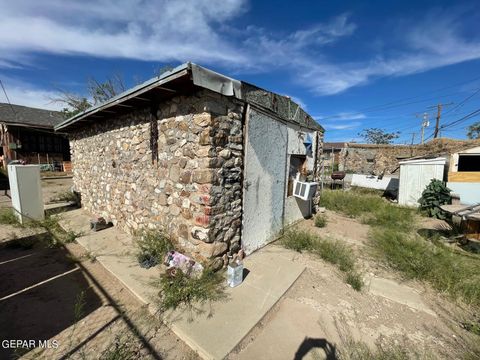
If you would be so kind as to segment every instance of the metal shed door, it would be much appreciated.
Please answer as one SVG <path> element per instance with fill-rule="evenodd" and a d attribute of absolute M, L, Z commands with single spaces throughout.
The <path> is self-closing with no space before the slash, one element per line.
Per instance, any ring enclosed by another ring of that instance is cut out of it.
<path fill-rule="evenodd" d="M 245 252 L 249 254 L 265 245 L 274 239 L 283 226 L 283 213 L 285 190 L 285 177 L 287 134 L 287 127 L 283 124 L 268 116 L 250 108 L 247 114 L 244 178 L 243 207 L 244 211 L 243 218 L 242 243 Z"/>

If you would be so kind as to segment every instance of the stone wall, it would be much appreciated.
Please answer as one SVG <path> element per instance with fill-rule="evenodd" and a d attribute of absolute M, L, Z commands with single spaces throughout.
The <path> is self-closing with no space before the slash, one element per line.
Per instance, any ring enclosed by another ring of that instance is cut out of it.
<path fill-rule="evenodd" d="M 423 145 L 381 145 L 348 143 L 340 152 L 339 161 L 339 168 L 344 171 L 362 174 L 372 174 L 376 175 L 398 173 L 399 169 L 399 161 L 413 157 L 424 156 L 438 156 L 447 155 L 466 149 L 480 145 L 480 140 L 457 140 L 440 138 L 429 142 Z"/>
<path fill-rule="evenodd" d="M 82 206 L 91 213 L 104 217 L 129 233 L 142 228 L 161 229 L 167 232 L 185 252 L 202 261 L 221 255 L 230 250 L 238 251 L 240 242 L 242 196 L 241 187 L 243 152 L 243 103 L 203 89 L 189 97 L 180 96 L 160 104 L 159 109 L 152 116 L 150 108 L 139 109 L 129 114 L 98 122 L 71 133 L 71 150 L 74 167 L 74 187 L 82 196 Z"/>

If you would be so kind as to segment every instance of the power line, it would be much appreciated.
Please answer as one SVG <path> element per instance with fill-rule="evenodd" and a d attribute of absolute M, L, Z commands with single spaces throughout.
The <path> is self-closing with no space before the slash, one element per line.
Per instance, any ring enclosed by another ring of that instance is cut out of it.
<path fill-rule="evenodd" d="M 441 129 L 447 128 L 459 123 L 467 120 L 479 114 L 480 113 L 480 109 L 478 109 L 459 119 L 446 124 L 442 125 Z"/>
<path fill-rule="evenodd" d="M 0 80 L 0 84 L 2 88 L 8 103 L 13 113 L 15 118 L 17 118 L 17 115 L 12 105 L 8 96 L 5 88 L 1 79 Z"/>
<path fill-rule="evenodd" d="M 440 97 L 444 97 L 453 95 L 465 92 L 463 91 L 457 92 L 449 94 L 437 96 L 436 97 L 414 102 L 405 103 L 393 106 L 388 106 L 405 101 L 414 99 L 419 98 L 427 94 L 430 94 L 459 86 L 476 81 L 480 80 L 480 77 L 476 77 L 476 78 L 438 89 L 423 93 L 422 94 L 393 101 L 382 104 L 361 109 L 350 115 L 359 115 L 368 112 L 379 111 L 391 108 L 393 108 L 431 100 L 434 100 Z M 342 117 L 342 115 L 331 115 L 318 120 L 324 120 Z"/>
<path fill-rule="evenodd" d="M 472 98 L 480 92 L 480 88 L 479 88 L 472 94 L 467 97 L 454 107 L 447 111 L 444 115 L 446 115 L 461 107 Z"/>

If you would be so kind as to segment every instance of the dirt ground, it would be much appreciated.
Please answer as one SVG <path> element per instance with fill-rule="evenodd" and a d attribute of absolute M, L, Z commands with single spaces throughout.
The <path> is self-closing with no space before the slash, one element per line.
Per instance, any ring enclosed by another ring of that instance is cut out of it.
<path fill-rule="evenodd" d="M 344 282 L 344 274 L 331 265 L 310 254 L 292 253 L 292 260 L 304 263 L 307 268 L 294 285 L 230 355 L 228 359 L 337 359 L 352 340 L 362 342 L 373 348 L 377 344 L 397 344 L 423 355 L 449 359 L 462 357 L 475 337 L 461 328 L 460 322 L 468 317 L 468 313 L 422 283 L 403 280 L 401 276 L 378 262 L 372 255 L 368 240 L 369 226 L 337 213 L 326 211 L 327 225 L 323 228 L 316 228 L 311 220 L 303 221 L 296 226 L 321 236 L 345 242 L 355 253 L 359 270 L 364 274 L 366 287 L 359 293 Z M 125 358 L 180 359 L 198 359 L 197 355 L 168 329 L 149 313 L 134 296 L 79 245 L 74 243 L 61 248 L 48 248 L 39 245 L 32 248 L 5 247 L 5 242 L 15 237 L 36 236 L 38 232 L 5 225 L 0 227 L 0 263 L 0 320 L 0 339 L 28 339 L 57 341 L 59 347 L 42 350 L 36 349 L 25 354 L 14 349 L 0 349 L 0 359 L 21 356 L 26 359 L 94 359 L 104 357 L 106 349 L 133 352 Z M 71 187 L 71 179 L 42 181 L 45 202 Z M 9 198 L 1 195 L 0 206 L 8 206 Z M 427 227 L 435 228 L 443 224 L 427 223 Z"/>
<path fill-rule="evenodd" d="M 149 315 L 140 302 L 98 263 L 91 259 L 79 244 L 69 244 L 65 247 L 49 248 L 39 245 L 29 249 L 11 245 L 0 249 L 0 317 L 2 321 L 0 332 L 0 339 L 49 340 L 52 347 L 48 349 L 35 349 L 25 354 L 22 350 L 0 349 L 0 358 L 4 359 L 15 358 L 22 354 L 24 359 L 94 359 L 106 357 L 108 349 L 121 352 L 126 346 L 131 353 L 125 358 L 166 359 L 196 359 L 197 355 L 156 319 Z M 56 349 L 53 345 L 54 341 L 59 345 Z"/>
<path fill-rule="evenodd" d="M 350 342 L 362 342 L 373 348 L 379 344 L 389 345 L 396 344 L 410 349 L 418 354 L 446 359 L 461 358 L 469 347 L 469 341 L 476 341 L 475 336 L 460 328 L 460 320 L 469 315 L 425 285 L 411 281 L 403 281 L 400 276 L 377 263 L 369 253 L 368 234 L 369 227 L 353 219 L 327 211 L 327 227 L 317 229 L 311 220 L 303 221 L 297 227 L 311 231 L 321 236 L 344 241 L 349 244 L 357 256 L 357 262 L 361 270 L 365 274 L 366 286 L 360 293 L 344 282 L 343 274 L 331 265 L 310 254 L 294 254 L 294 260 L 306 264 L 306 270 L 281 300 L 230 356 L 230 359 L 266 358 L 285 359 L 316 359 L 321 358 L 336 359 Z"/>
<path fill-rule="evenodd" d="M 42 190 L 43 199 L 45 204 L 51 203 L 53 199 L 57 196 L 70 190 L 73 184 L 72 179 L 68 178 L 58 179 L 45 179 L 41 180 Z M 5 194 L 5 190 L 0 190 L 0 208 L 5 207 L 11 207 L 11 202 L 10 193 L 9 189 Z"/>

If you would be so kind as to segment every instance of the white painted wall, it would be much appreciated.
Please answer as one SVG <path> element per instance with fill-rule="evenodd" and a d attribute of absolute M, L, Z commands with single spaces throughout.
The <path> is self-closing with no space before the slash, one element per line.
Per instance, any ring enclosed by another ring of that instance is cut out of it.
<path fill-rule="evenodd" d="M 451 189 L 453 193 L 459 194 L 460 198 L 460 203 L 470 205 L 480 203 L 480 183 L 455 182 L 448 182 L 447 187 Z"/>
<path fill-rule="evenodd" d="M 453 172 L 457 172 L 458 170 L 458 165 L 459 155 L 468 154 L 472 154 L 476 155 L 480 154 L 480 147 L 475 147 L 456 153 L 452 154 L 451 157 L 450 166 L 449 171 Z"/>
<path fill-rule="evenodd" d="M 353 174 L 352 176 L 351 185 L 361 187 L 382 190 L 389 190 L 394 191 L 398 190 L 399 185 L 399 181 L 398 177 L 392 176 L 385 176 L 381 179 L 378 178 L 378 176 L 371 175 Z"/>
<path fill-rule="evenodd" d="M 411 206 L 418 206 L 418 199 L 420 198 L 423 191 L 432 179 L 444 180 L 446 159 L 442 158 L 435 159 L 422 159 L 400 162 L 400 174 L 399 195 L 398 200 L 400 205 Z"/>

